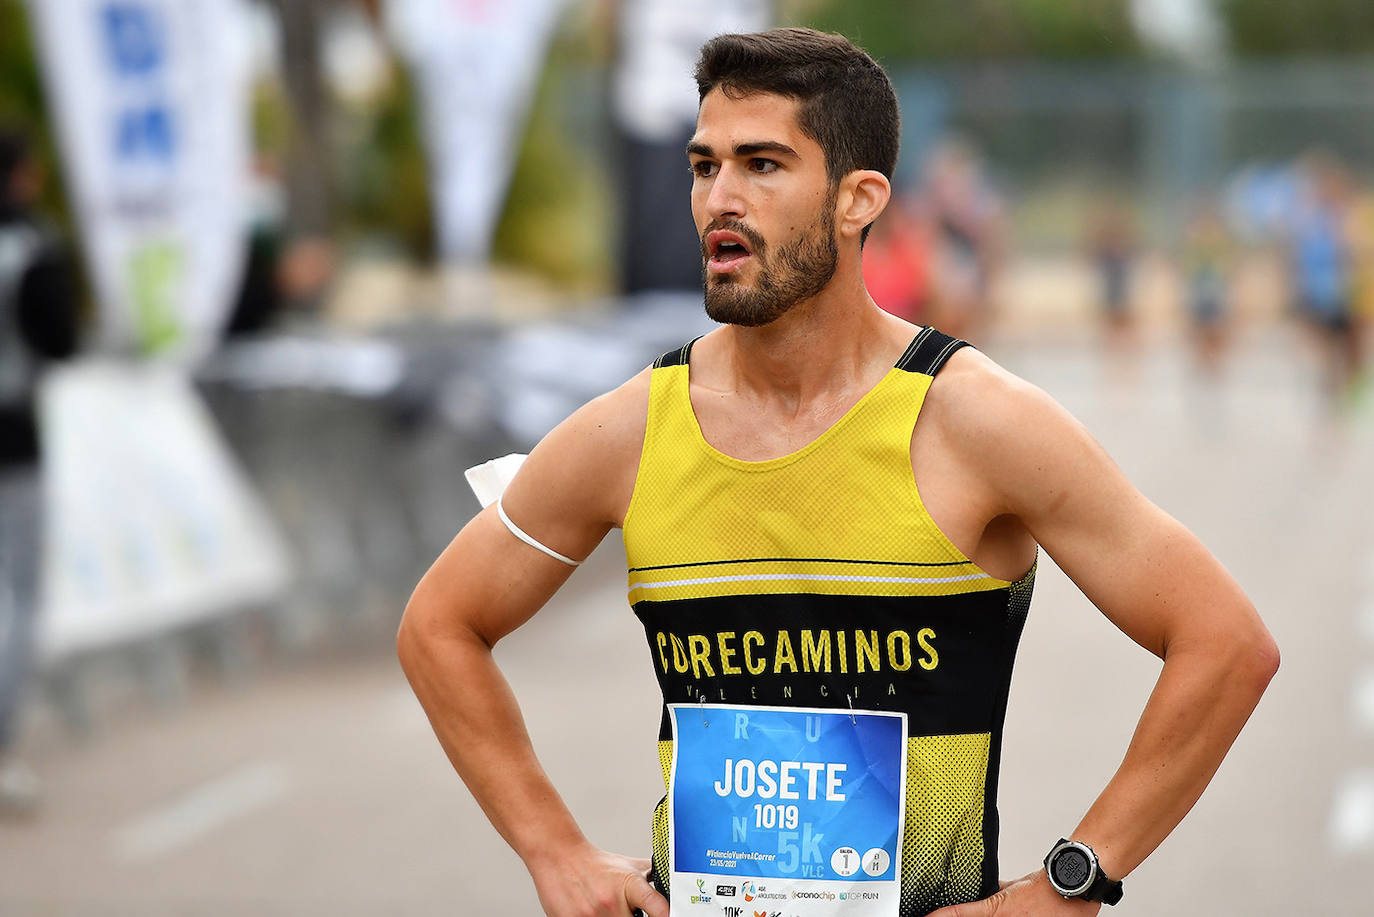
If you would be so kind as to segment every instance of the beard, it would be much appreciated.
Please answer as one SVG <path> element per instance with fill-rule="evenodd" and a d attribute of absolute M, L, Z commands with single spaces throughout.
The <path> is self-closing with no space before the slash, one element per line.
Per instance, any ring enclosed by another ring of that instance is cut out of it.
<path fill-rule="evenodd" d="M 755 328 L 773 322 L 796 306 L 820 293 L 833 277 L 837 268 L 838 254 L 834 230 L 834 207 L 836 192 L 828 196 L 811 227 L 777 250 L 775 265 L 764 240 L 756 231 L 739 221 L 713 222 L 703 234 L 703 276 L 705 307 L 708 317 L 719 323 Z M 757 277 L 751 287 L 730 275 L 714 276 L 705 267 L 709 256 L 704 241 L 705 233 L 719 229 L 736 232 L 748 242 L 751 255 L 758 261 Z"/>

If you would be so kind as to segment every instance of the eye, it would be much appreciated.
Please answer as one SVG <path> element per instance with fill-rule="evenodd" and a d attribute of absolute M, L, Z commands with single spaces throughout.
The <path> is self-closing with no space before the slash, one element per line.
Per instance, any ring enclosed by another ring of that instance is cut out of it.
<path fill-rule="evenodd" d="M 706 160 L 699 160 L 690 164 L 690 169 L 694 176 L 701 178 L 708 178 L 713 176 L 719 168 L 716 163 Z"/>
<path fill-rule="evenodd" d="M 769 159 L 761 158 L 755 158 L 750 160 L 750 168 L 754 171 L 763 174 L 767 174 L 777 170 L 780 166 L 777 162 Z"/>

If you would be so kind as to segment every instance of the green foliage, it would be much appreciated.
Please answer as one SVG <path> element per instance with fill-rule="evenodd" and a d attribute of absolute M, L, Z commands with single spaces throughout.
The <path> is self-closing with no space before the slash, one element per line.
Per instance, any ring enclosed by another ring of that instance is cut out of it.
<path fill-rule="evenodd" d="M 1367 0 L 1304 0 L 1300 4 L 1289 0 L 1217 0 L 1217 14 L 1229 35 L 1231 51 L 1240 56 L 1269 56 L 1331 54 L 1366 54 L 1374 52 L 1374 4 Z"/>
<path fill-rule="evenodd" d="M 70 223 L 65 200 L 36 52 L 25 3 L 21 0 L 0 0 L 0 125 L 25 133 L 32 144 L 47 178 L 41 203 L 43 209 L 57 217 L 64 225 Z"/>
<path fill-rule="evenodd" d="M 42 110 L 42 88 L 38 74 L 25 6 L 22 0 L 0 0 L 0 118 L 8 122 L 33 123 Z"/>
<path fill-rule="evenodd" d="M 575 143 L 568 133 L 560 115 L 564 87 L 570 82 L 570 73 L 589 52 L 585 35 L 562 33 L 555 42 L 543 70 L 513 174 L 504 212 L 495 236 L 494 260 L 529 268 L 563 287 L 585 290 L 609 288 L 613 274 L 610 196 L 604 173 L 598 170 L 592 153 Z"/>
<path fill-rule="evenodd" d="M 404 67 L 395 66 L 387 91 L 365 112 L 354 112 L 350 117 L 357 122 L 357 130 L 341 157 L 344 161 L 342 186 L 346 220 L 351 230 L 395 236 L 409 252 L 427 260 L 433 256 L 435 245 L 429 173 L 421 132 L 422 116 L 418 94 Z"/>
<path fill-rule="evenodd" d="M 278 80 L 257 79 L 251 88 L 250 108 L 251 138 L 254 154 L 265 156 L 275 161 L 284 161 L 287 153 L 291 127 L 290 107 L 282 85 Z"/>
<path fill-rule="evenodd" d="M 1139 56 L 1142 50 L 1129 16 L 1129 0 L 926 0 L 920 3 L 896 2 L 855 2 L 851 0 L 820 0 L 798 6 L 793 13 L 805 25 L 845 34 L 878 59 L 890 63 L 954 60 L 1035 58 L 1065 60 L 1088 60 Z"/>

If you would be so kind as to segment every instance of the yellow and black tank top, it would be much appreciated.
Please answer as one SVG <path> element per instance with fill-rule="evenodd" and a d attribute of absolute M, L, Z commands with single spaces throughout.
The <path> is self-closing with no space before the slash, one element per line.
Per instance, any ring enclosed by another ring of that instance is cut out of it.
<path fill-rule="evenodd" d="M 937 527 L 923 506 L 910 461 L 911 436 L 925 396 L 940 368 L 963 343 L 926 327 L 918 334 L 895 367 L 834 425 L 798 452 L 756 463 L 727 456 L 707 443 L 692 411 L 688 388 L 690 344 L 659 359 L 652 369 L 647 428 L 634 491 L 623 525 L 630 601 L 645 630 L 665 705 L 658 742 L 666 787 L 674 751 L 667 703 L 714 703 L 905 711 L 908 721 L 900 915 L 910 917 L 993 894 L 998 888 L 996 790 L 1002 731 L 1014 656 L 1030 602 L 1035 570 L 1013 583 L 990 576 L 965 557 Z M 653 813 L 653 879 L 669 891 L 667 797 Z"/>

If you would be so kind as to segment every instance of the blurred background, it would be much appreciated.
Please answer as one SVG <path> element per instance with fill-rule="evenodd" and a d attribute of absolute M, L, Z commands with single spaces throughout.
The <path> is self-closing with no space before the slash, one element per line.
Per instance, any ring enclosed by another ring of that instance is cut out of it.
<path fill-rule="evenodd" d="M 797 23 L 846 33 L 890 70 L 903 108 L 903 143 L 893 202 L 867 242 L 864 271 L 874 298 L 892 313 L 963 336 L 1066 404 L 1149 496 L 1198 532 L 1249 591 L 1284 650 L 1284 668 L 1207 795 L 1170 840 L 1128 882 L 1122 914 L 1326 914 L 1362 912 L 1374 888 L 1374 416 L 1366 358 L 1374 288 L 1374 7 L 1363 0 L 938 0 L 921 4 L 814 0 L 0 0 L 0 914 L 539 914 L 527 876 L 452 773 L 394 661 L 392 639 L 410 588 L 478 507 L 461 475 L 466 466 L 528 447 L 579 405 L 706 329 L 683 148 L 694 126 L 696 48 L 713 34 Z M 614 534 L 544 613 L 498 648 L 545 763 L 594 842 L 642 855 L 661 781 L 654 744 L 659 702 L 638 627 L 623 599 L 623 549 Z M 1028 872 L 1079 817 L 1118 764 L 1159 664 L 1112 630 L 1046 557 L 1011 696 L 1001 795 L 1004 875 Z"/>

